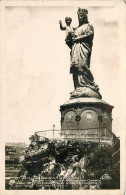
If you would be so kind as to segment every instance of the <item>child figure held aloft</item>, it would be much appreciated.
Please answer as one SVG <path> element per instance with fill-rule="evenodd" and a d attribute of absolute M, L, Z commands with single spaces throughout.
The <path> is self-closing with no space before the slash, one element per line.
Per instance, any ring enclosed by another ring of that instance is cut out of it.
<path fill-rule="evenodd" d="M 75 28 L 71 26 L 72 18 L 68 17 L 66 17 L 65 20 L 66 26 L 64 27 L 63 28 L 62 21 L 59 21 L 61 31 L 62 30 L 66 30 L 66 36 L 65 40 L 67 45 L 68 45 L 71 49 L 72 45 L 71 43 L 74 36 L 74 32 Z"/>

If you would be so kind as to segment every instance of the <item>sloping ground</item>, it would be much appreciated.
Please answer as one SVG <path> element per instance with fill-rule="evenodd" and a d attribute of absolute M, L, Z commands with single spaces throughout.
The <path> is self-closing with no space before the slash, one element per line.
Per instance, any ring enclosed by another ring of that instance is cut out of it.
<path fill-rule="evenodd" d="M 119 144 L 112 147 L 107 144 L 98 143 L 85 143 L 73 141 L 49 140 L 45 139 L 47 140 L 40 142 L 32 142 L 26 152 L 25 159 L 23 163 L 22 169 L 20 173 L 20 179 L 14 182 L 14 185 L 11 185 L 11 189 L 26 189 L 25 184 L 27 183 L 26 180 L 31 182 L 29 185 L 29 189 L 61 189 L 119 189 L 120 185 L 120 167 L 119 163 L 120 159 L 119 153 L 116 151 L 119 151 Z M 22 183 L 24 177 L 24 185 L 18 185 L 21 181 Z M 91 184 L 95 179 L 95 183 Z M 119 155 L 114 154 L 115 152 Z"/>
<path fill-rule="evenodd" d="M 26 147 L 27 147 L 25 143 L 6 143 L 5 148 L 5 175 L 6 179 L 8 177 L 17 177 L 19 172 L 20 172 L 20 169 L 22 165 L 21 162 L 22 159 L 24 159 L 25 151 Z"/>

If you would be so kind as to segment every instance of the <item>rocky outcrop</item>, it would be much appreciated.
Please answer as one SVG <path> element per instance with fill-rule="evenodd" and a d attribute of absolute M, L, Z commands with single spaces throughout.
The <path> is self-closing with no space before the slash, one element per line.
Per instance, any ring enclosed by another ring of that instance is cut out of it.
<path fill-rule="evenodd" d="M 35 142 L 31 143 L 29 147 L 26 151 L 25 159 L 23 163 L 22 170 L 20 173 L 20 178 L 27 172 L 25 179 L 29 178 L 33 189 L 118 189 L 120 182 L 120 178 L 119 155 L 118 157 L 118 161 L 113 162 L 113 155 L 118 148 L 107 145 L 109 144 L 95 143 L 85 143 L 74 141 L 48 140 L 45 141 L 41 142 Z M 31 189 L 31 185 L 29 188 Z"/>

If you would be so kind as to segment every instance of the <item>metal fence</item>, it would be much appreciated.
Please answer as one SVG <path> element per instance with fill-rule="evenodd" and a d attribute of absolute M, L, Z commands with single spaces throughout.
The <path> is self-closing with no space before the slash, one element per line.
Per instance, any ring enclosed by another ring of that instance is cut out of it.
<path fill-rule="evenodd" d="M 108 128 L 101 128 L 97 129 L 93 128 L 88 128 L 90 129 L 75 129 L 69 130 L 71 129 L 55 130 L 49 130 L 39 131 L 35 132 L 36 141 L 42 141 L 46 139 L 57 140 L 71 140 L 85 142 L 106 142 L 111 145 L 115 144 L 114 143 L 113 136 L 112 130 L 111 132 Z"/>

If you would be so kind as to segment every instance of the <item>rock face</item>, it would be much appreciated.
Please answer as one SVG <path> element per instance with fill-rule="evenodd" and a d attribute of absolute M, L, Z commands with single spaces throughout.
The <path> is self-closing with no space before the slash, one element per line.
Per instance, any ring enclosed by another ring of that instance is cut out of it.
<path fill-rule="evenodd" d="M 31 188 L 31 185 L 33 189 L 93 189 L 119 189 L 120 182 L 119 159 L 119 155 L 114 162 L 113 159 L 113 155 L 119 148 L 119 140 L 116 139 L 115 146 L 113 147 L 107 144 L 95 143 L 85 143 L 74 141 L 75 142 L 70 141 L 52 140 L 46 140 L 42 142 L 31 143 L 29 147 L 26 151 L 25 159 L 23 163 L 22 170 L 20 173 L 20 179 L 24 174 L 26 177 L 31 179 L 32 183 L 29 188 Z M 107 184 L 105 178 L 110 178 Z M 90 183 L 95 180 L 95 184 Z M 104 177 L 104 175 L 108 175 L 108 177 Z M 48 184 L 46 183 L 48 180 Z M 101 179 L 104 178 L 104 180 Z M 56 183 L 59 182 L 59 184 Z"/>

